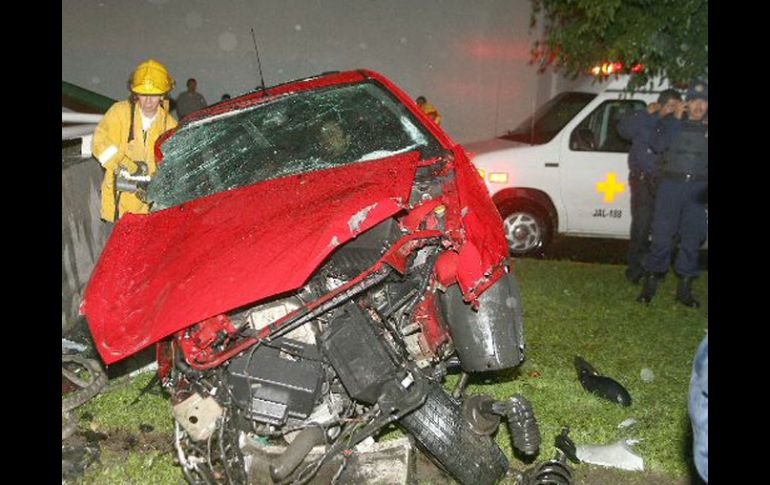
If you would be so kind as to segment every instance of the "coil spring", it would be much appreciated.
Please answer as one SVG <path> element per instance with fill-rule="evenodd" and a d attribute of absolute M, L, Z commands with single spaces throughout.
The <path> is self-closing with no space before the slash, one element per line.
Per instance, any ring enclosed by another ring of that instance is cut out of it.
<path fill-rule="evenodd" d="M 544 463 L 531 470 L 528 474 L 528 478 L 523 485 L 574 485 L 571 468 L 564 463 L 558 460 L 552 460 Z"/>

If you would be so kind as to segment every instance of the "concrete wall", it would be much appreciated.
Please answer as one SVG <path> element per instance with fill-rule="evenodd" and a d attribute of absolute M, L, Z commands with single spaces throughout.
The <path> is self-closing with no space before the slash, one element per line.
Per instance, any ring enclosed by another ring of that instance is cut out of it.
<path fill-rule="evenodd" d="M 254 89 L 259 84 L 251 30 L 253 26 L 258 41 L 265 80 L 270 85 L 330 70 L 370 68 L 386 75 L 413 97 L 423 94 L 443 113 L 444 127 L 459 143 L 489 137 L 514 127 L 538 105 L 550 98 L 556 85 L 550 74 L 538 75 L 534 66 L 528 66 L 529 50 L 535 35 L 529 31 L 530 0 L 385 0 L 223 0 L 218 2 L 186 0 L 62 0 L 62 79 L 117 99 L 127 97 L 127 81 L 137 62 L 153 57 L 167 64 L 178 83 L 172 97 L 184 90 L 187 77 L 197 77 L 200 91 L 209 102 L 218 101 L 223 93 L 240 94 Z"/>
<path fill-rule="evenodd" d="M 81 160 L 78 154 L 81 148 L 76 147 L 63 153 L 62 174 L 62 332 L 71 327 L 78 318 L 78 310 L 81 294 L 109 234 L 109 227 L 99 218 L 100 198 L 100 188 L 103 172 L 97 161 L 92 158 Z"/>

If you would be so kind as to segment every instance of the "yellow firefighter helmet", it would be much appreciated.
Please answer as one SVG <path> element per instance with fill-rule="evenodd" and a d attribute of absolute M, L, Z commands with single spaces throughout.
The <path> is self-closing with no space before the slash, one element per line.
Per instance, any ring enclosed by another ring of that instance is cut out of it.
<path fill-rule="evenodd" d="M 165 66 L 157 61 L 150 59 L 138 65 L 132 76 L 131 83 L 131 90 L 133 93 L 147 95 L 162 95 L 167 93 L 173 89 L 174 85 L 174 81 L 169 74 Z"/>

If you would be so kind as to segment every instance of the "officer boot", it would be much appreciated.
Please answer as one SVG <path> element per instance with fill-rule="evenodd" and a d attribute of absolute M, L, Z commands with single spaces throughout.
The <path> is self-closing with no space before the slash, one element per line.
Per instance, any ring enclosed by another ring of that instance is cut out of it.
<path fill-rule="evenodd" d="M 692 296 L 691 289 L 692 277 L 680 277 L 677 288 L 676 295 L 675 299 L 686 306 L 693 308 L 698 308 L 701 304 Z"/>
<path fill-rule="evenodd" d="M 642 291 L 637 298 L 637 302 L 648 303 L 652 300 L 657 290 L 658 283 L 664 276 L 661 274 L 651 272 L 647 272 L 642 276 L 643 282 L 643 286 Z"/>
<path fill-rule="evenodd" d="M 641 269 L 636 269 L 629 266 L 625 272 L 625 276 L 628 281 L 635 285 L 638 285 L 644 275 L 644 271 Z"/>

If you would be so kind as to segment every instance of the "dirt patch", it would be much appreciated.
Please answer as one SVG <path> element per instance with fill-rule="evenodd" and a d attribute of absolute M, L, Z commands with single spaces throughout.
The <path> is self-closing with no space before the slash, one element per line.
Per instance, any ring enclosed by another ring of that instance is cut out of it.
<path fill-rule="evenodd" d="M 157 452 L 161 453 L 173 451 L 173 437 L 171 434 L 156 432 L 148 426 L 143 433 L 133 433 L 122 430 L 113 430 L 106 433 L 87 431 L 81 434 L 90 444 L 97 444 L 103 449 L 118 453 L 139 452 Z"/>
<path fill-rule="evenodd" d="M 575 468 L 574 478 L 577 484 L 603 485 L 690 485 L 691 481 L 688 479 L 675 479 L 652 471 L 640 472 L 632 472 L 595 466 L 579 465 Z"/>
<path fill-rule="evenodd" d="M 174 451 L 172 434 L 156 432 L 150 426 L 144 425 L 141 433 L 134 433 L 123 430 L 112 430 L 106 433 L 89 430 L 79 430 L 66 440 L 62 442 L 62 483 L 74 483 L 85 471 L 92 464 L 99 462 L 102 452 L 109 451 L 124 457 L 130 453 L 147 453 L 151 452 L 164 453 Z"/>
<path fill-rule="evenodd" d="M 84 436 L 79 433 L 75 433 L 66 440 L 62 442 L 62 483 L 69 483 L 82 475 L 87 467 L 99 460 L 101 453 L 100 447 L 97 443 L 89 442 Z"/>
<path fill-rule="evenodd" d="M 642 472 L 633 472 L 582 464 L 576 466 L 572 466 L 574 482 L 577 485 L 701 485 L 704 483 L 698 477 L 675 479 L 662 474 L 650 471 Z M 425 454 L 420 452 L 418 456 L 414 483 L 422 485 L 456 485 L 457 483 L 433 464 Z M 511 469 L 506 478 L 501 481 L 500 485 L 514 485 L 518 484 L 517 478 L 525 469 Z"/>
<path fill-rule="evenodd" d="M 92 464 L 99 461 L 102 452 L 107 451 L 121 455 L 132 453 L 166 452 L 173 453 L 173 436 L 167 433 L 156 432 L 149 426 L 144 426 L 139 433 L 122 430 L 111 430 L 107 432 L 79 431 L 62 444 L 62 483 L 73 483 Z M 582 464 L 572 467 L 575 484 L 602 485 L 700 485 L 704 483 L 696 476 L 678 479 L 651 471 L 641 472 L 632 472 Z M 453 485 L 458 483 L 438 468 L 424 453 L 417 451 L 411 482 L 421 485 Z M 501 481 L 500 485 L 516 485 L 518 475 L 525 470 L 521 468 L 512 468 L 507 477 Z"/>

